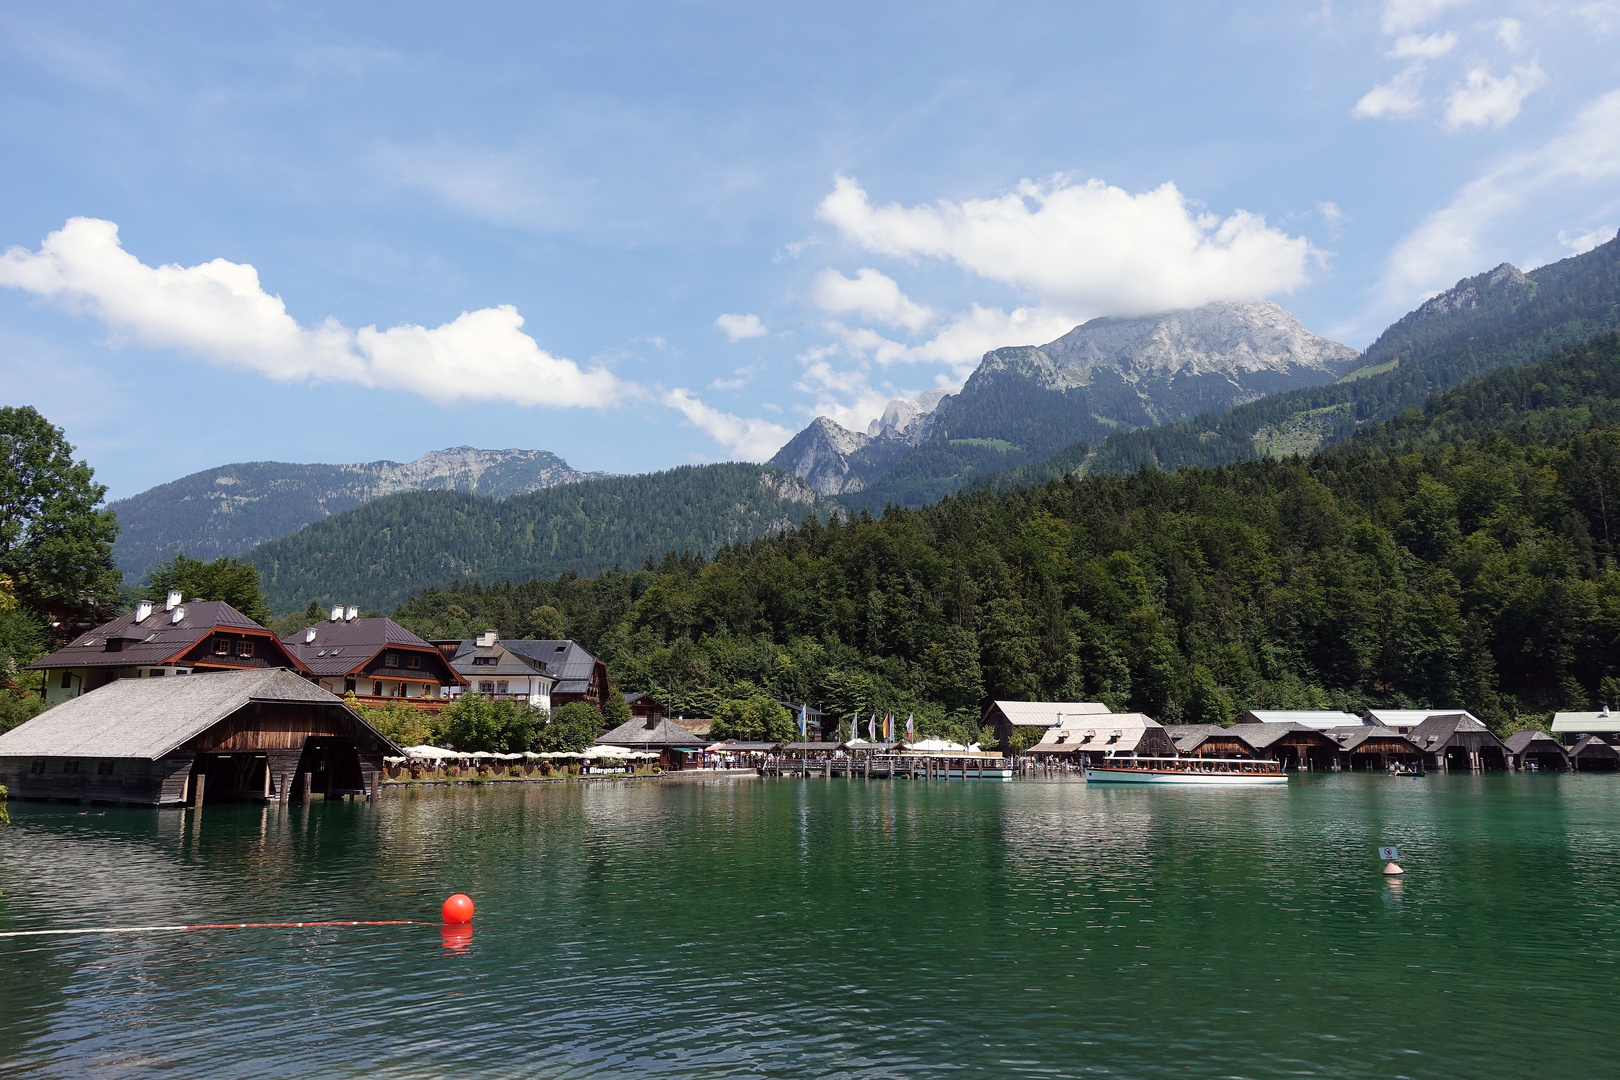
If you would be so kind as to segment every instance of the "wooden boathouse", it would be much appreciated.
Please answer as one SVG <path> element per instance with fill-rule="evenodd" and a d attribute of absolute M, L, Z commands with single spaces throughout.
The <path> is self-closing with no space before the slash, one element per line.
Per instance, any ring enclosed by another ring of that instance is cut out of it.
<path fill-rule="evenodd" d="M 1483 723 L 1462 712 L 1434 715 L 1413 728 L 1408 736 L 1426 755 L 1428 766 L 1442 770 L 1504 770 L 1508 768 L 1508 749 Z"/>
<path fill-rule="evenodd" d="M 1569 752 L 1564 746 L 1547 733 L 1533 729 L 1513 733 L 1505 741 L 1511 767 L 1521 770 L 1530 769 L 1538 771 L 1567 771 L 1571 766 Z"/>
<path fill-rule="evenodd" d="M 1422 768 L 1425 757 L 1420 746 L 1411 738 L 1389 729 L 1375 726 L 1361 726 L 1330 730 L 1328 734 L 1334 737 L 1340 746 L 1340 767 L 1347 770 L 1383 771 L 1393 764 L 1408 768 Z"/>
<path fill-rule="evenodd" d="M 1293 722 L 1244 722 L 1227 729 L 1253 747 L 1256 757 L 1279 761 L 1285 770 L 1331 770 L 1338 767 L 1340 744 L 1322 730 Z"/>
<path fill-rule="evenodd" d="M 0 737 L 0 780 L 14 798 L 147 806 L 197 805 L 202 802 L 301 800 L 318 793 L 327 798 L 360 795 L 371 789 L 387 755 L 402 753 L 339 698 L 283 667 L 158 679 L 124 679 L 64 702 Z"/>
<path fill-rule="evenodd" d="M 1602 737 L 1594 734 L 1583 737 L 1570 750 L 1570 758 L 1573 768 L 1580 771 L 1613 771 L 1620 770 L 1620 750 L 1606 742 Z"/>

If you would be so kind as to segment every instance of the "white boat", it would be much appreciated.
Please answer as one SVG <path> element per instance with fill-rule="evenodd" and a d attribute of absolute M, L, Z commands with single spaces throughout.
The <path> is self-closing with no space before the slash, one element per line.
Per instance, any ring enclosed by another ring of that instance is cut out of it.
<path fill-rule="evenodd" d="M 1086 782 L 1144 784 L 1224 786 L 1262 786 L 1287 785 L 1288 778 L 1277 761 L 1187 757 L 1183 758 L 1125 758 L 1111 759 L 1100 765 L 1086 765 L 1085 773 Z"/>

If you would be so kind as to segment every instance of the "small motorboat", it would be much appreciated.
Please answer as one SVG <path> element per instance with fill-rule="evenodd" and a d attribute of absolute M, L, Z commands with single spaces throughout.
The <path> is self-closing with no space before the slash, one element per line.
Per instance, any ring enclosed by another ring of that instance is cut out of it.
<path fill-rule="evenodd" d="M 1086 765 L 1084 778 L 1091 783 L 1115 783 L 1214 786 L 1268 786 L 1287 785 L 1288 778 L 1277 761 L 1188 757 L 1166 758 L 1112 758 L 1099 765 Z"/>

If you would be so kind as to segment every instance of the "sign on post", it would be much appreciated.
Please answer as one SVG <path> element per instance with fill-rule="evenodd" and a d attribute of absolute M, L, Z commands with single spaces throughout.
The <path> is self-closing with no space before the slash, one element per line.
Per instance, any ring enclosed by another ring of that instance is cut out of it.
<path fill-rule="evenodd" d="M 1391 862 L 1398 861 L 1399 857 L 1398 846 L 1383 846 L 1378 848 L 1378 858 L 1385 861 Z"/>

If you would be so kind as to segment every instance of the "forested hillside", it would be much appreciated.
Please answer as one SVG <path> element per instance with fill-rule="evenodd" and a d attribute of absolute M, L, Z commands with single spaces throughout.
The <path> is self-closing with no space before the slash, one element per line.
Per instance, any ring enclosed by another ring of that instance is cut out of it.
<path fill-rule="evenodd" d="M 668 550 L 712 553 L 726 544 L 786 528 L 809 512 L 829 513 L 833 506 L 790 475 L 757 465 L 723 464 L 567 484 L 501 500 L 453 491 L 412 492 L 383 498 L 310 525 L 292 535 L 259 546 L 248 558 L 259 567 L 271 605 L 281 612 L 302 609 L 310 602 L 353 604 L 371 608 L 391 607 L 427 587 L 451 582 L 550 576 L 569 571 L 592 573 L 618 565 L 637 565 Z"/>
<path fill-rule="evenodd" d="M 1430 395 L 1499 368 L 1532 362 L 1603 331 L 1620 328 L 1620 241 L 1619 237 L 1591 251 L 1524 274 L 1507 265 L 1466 280 L 1391 325 L 1363 355 L 1363 366 L 1335 384 L 1275 394 L 1225 412 L 1184 422 L 1111 435 L 1099 445 L 1087 471 L 1126 472 L 1145 466 L 1171 470 L 1190 465 L 1208 466 L 1304 451 L 1346 440 L 1363 424 L 1390 417 L 1422 403 Z"/>
<path fill-rule="evenodd" d="M 897 510 L 839 525 L 809 518 L 793 533 L 729 546 L 712 561 L 671 556 L 646 569 L 427 593 L 400 607 L 395 617 L 428 635 L 558 624 L 610 661 L 615 687 L 665 694 L 675 710 L 696 716 L 760 689 L 841 712 L 878 708 L 917 713 L 926 730 L 965 729 L 987 697 L 1099 700 L 1171 721 L 1226 722 L 1248 707 L 1360 707 L 1374 703 L 1468 707 L 1502 730 L 1557 708 L 1620 701 L 1620 584 L 1612 503 L 1620 487 L 1620 428 L 1615 422 L 1620 340 L 1611 334 L 1538 365 L 1474 382 L 1343 446 L 1302 458 L 1258 460 L 1211 469 L 1063 477 L 1035 488 L 965 494 L 919 512 Z"/>

